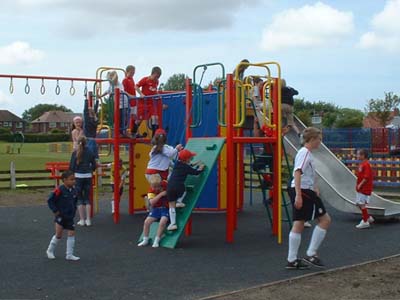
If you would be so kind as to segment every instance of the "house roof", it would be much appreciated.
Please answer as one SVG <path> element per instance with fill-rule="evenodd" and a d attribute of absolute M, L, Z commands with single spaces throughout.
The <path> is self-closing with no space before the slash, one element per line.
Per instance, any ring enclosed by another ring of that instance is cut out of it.
<path fill-rule="evenodd" d="M 366 128 L 378 128 L 382 127 L 379 121 L 378 120 L 374 118 L 374 113 L 370 113 L 364 118 L 363 123 L 363 127 Z M 398 122 L 398 111 L 394 111 L 390 113 L 390 117 L 387 125 L 389 125 L 393 123 L 393 122 L 396 123 Z"/>
<path fill-rule="evenodd" d="M 61 111 L 48 111 L 43 114 L 38 118 L 32 121 L 31 123 L 42 123 L 59 122 L 72 123 L 74 117 L 77 116 L 82 116 L 82 114 L 77 113 L 73 113 Z"/>
<path fill-rule="evenodd" d="M 17 122 L 26 122 L 21 118 L 19 117 L 7 110 L 0 110 L 0 121 Z"/>

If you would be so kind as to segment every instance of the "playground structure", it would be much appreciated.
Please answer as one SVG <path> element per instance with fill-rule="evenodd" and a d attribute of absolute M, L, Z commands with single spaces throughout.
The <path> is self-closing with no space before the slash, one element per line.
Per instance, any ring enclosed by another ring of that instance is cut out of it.
<path fill-rule="evenodd" d="M 278 236 L 278 242 L 281 243 L 281 182 L 280 174 L 281 162 L 281 139 L 280 118 L 280 65 L 274 62 L 247 65 L 265 70 L 267 80 L 263 90 L 270 89 L 273 82 L 277 85 L 276 93 L 268 98 L 263 97 L 263 108 L 266 115 L 273 116 L 264 124 L 269 130 L 269 136 L 263 137 L 244 137 L 242 128 L 246 117 L 246 103 L 251 86 L 235 79 L 232 73 L 225 76 L 223 64 L 216 63 L 197 66 L 194 71 L 193 78 L 194 82 L 187 80 L 185 93 L 167 93 L 151 98 L 157 103 L 160 125 L 168 130 L 168 139 L 172 144 L 174 131 L 172 127 L 176 126 L 175 133 L 184 131 L 185 135 L 184 142 L 190 146 L 190 139 L 195 139 L 201 136 L 219 136 L 225 138 L 226 142 L 218 161 L 217 167 L 209 166 L 211 175 L 208 186 L 215 185 L 212 189 L 214 205 L 196 206 L 200 210 L 226 211 L 226 242 L 233 242 L 233 235 L 237 225 L 236 213 L 243 208 L 244 188 L 242 175 L 243 171 L 243 145 L 248 143 L 271 144 L 274 149 L 274 166 L 276 173 L 273 186 L 276 203 L 273 207 L 273 233 Z M 121 129 L 119 125 L 126 126 L 130 120 L 120 120 L 130 116 L 120 116 L 120 98 L 128 96 L 115 87 L 112 95 L 113 101 L 113 124 L 106 124 L 113 130 L 113 136 L 105 138 L 95 138 L 98 144 L 112 145 L 113 151 L 113 160 L 118 162 L 120 155 L 120 145 L 129 145 L 129 206 L 128 213 L 132 214 L 136 211 L 145 210 L 145 204 L 141 196 L 146 192 L 147 188 L 143 175 L 147 161 L 147 154 L 150 149 L 150 138 L 140 138 L 134 139 L 122 137 L 120 133 Z M 102 72 L 116 68 L 105 67 L 98 69 L 96 79 L 85 78 L 15 75 L 0 75 L 0 78 L 10 78 L 10 93 L 14 92 L 13 79 L 22 78 L 26 80 L 25 93 L 29 94 L 30 90 L 29 80 L 37 79 L 42 81 L 40 92 L 44 94 L 46 89 L 44 84 L 45 80 L 57 80 L 56 95 L 60 93 L 59 81 L 65 80 L 71 82 L 70 94 L 75 95 L 74 82 L 85 82 L 85 88 L 84 93 L 89 101 L 89 107 L 93 105 L 104 81 L 101 77 Z M 203 74 L 207 67 L 221 66 L 223 79 L 216 92 L 212 92 L 205 96 L 200 86 L 196 81 L 196 69 L 203 68 Z M 184 101 L 184 120 L 180 125 L 163 123 L 163 116 L 169 113 L 162 113 L 163 102 L 169 102 L 182 107 L 182 102 L 175 100 L 180 99 Z M 208 98 L 217 108 L 215 123 L 211 126 L 203 121 L 204 98 Z M 117 191 L 114 195 L 115 205 L 114 222 L 118 224 L 120 215 L 119 206 L 120 198 Z M 115 167 L 114 171 L 115 185 L 119 185 L 119 168 Z M 88 81 L 95 84 L 92 92 L 87 87 Z M 271 73 L 271 66 L 276 68 L 276 74 L 274 78 Z M 190 235 L 190 219 L 188 224 L 186 233 Z M 100 128 L 104 128 L 104 119 L 102 115 Z M 217 128 L 213 134 L 203 132 Z M 145 97 L 134 99 L 138 101 L 147 101 Z M 196 204 L 200 194 L 198 192 L 193 204 Z M 270 107 L 274 108 L 273 114 Z M 210 149 L 215 147 L 210 145 Z"/>
<path fill-rule="evenodd" d="M 226 241 L 230 243 L 234 242 L 234 233 L 237 228 L 237 212 L 243 209 L 245 187 L 244 182 L 244 152 L 246 145 L 267 145 L 271 150 L 271 184 L 269 188 L 272 192 L 272 233 L 277 237 L 278 243 L 282 243 L 282 190 L 281 186 L 282 144 L 280 96 L 280 81 L 281 73 L 279 64 L 274 62 L 264 63 L 240 63 L 233 74 L 225 74 L 224 66 L 219 63 L 207 64 L 196 66 L 193 73 L 193 81 L 187 78 L 185 91 L 176 93 L 161 93 L 157 96 L 127 99 L 131 101 L 153 101 L 157 109 L 160 126 L 167 130 L 169 144 L 181 143 L 198 153 L 199 159 L 208 161 L 206 175 L 188 179 L 188 195 L 185 200 L 187 208 L 178 212 L 179 226 L 189 235 L 191 231 L 191 214 L 193 209 L 209 211 L 226 211 Z M 97 137 L 96 141 L 98 145 L 109 145 L 115 163 L 120 160 L 120 145 L 126 145 L 129 149 L 129 198 L 128 213 L 133 214 L 137 211 L 144 211 L 146 207 L 142 195 L 146 193 L 148 185 L 143 175 L 147 164 L 148 153 L 151 148 L 149 138 L 130 138 L 122 136 L 121 132 L 126 131 L 131 120 L 129 114 L 121 114 L 120 99 L 128 96 L 116 87 L 107 102 L 101 102 L 99 131 L 104 130 L 108 131 L 107 137 Z M 264 137 L 245 136 L 244 131 L 251 87 L 247 80 L 242 81 L 238 79 L 238 69 L 242 64 L 265 71 L 265 81 L 262 94 L 262 110 L 265 117 L 260 124 L 264 130 Z M 333 199 L 333 207 L 349 212 L 357 213 L 353 201 L 354 179 L 347 181 L 346 190 L 350 194 L 345 196 L 338 192 L 343 182 L 335 182 L 336 176 L 326 177 L 323 172 L 335 170 L 342 175 L 346 172 L 339 168 L 341 162 L 327 154 L 329 150 L 322 146 L 324 153 L 317 168 L 324 184 L 322 188 L 324 198 L 329 202 Z M 42 79 L 41 93 L 45 91 L 44 80 L 57 80 L 56 94 L 60 93 L 58 81 L 63 80 L 71 81 L 70 95 L 75 94 L 74 82 L 81 81 L 85 82 L 84 94 L 89 101 L 89 106 L 93 106 L 102 90 L 101 83 L 109 81 L 101 79 L 104 71 L 121 69 L 109 67 L 98 68 L 95 79 L 39 76 L 11 75 L 0 75 L 0 78 L 10 78 L 10 92 L 13 91 L 13 78 L 26 78 L 25 93 L 30 93 L 29 79 Z M 221 67 L 222 79 L 215 91 L 204 92 L 196 78 L 196 71 L 203 69 L 203 74 L 209 67 Z M 371 214 L 385 216 L 400 213 L 395 203 L 374 197 L 374 207 L 370 207 Z M 286 148 L 293 156 L 299 147 L 298 137 L 289 132 L 285 139 Z M 174 233 L 166 235 L 160 245 L 168 247 L 174 247 L 182 231 Z M 113 217 L 115 223 L 120 222 L 120 197 L 117 188 L 114 192 L 115 210 Z M 114 185 L 119 186 L 119 166 L 115 164 L 114 173 Z M 106 123 L 104 115 L 105 104 L 111 117 Z M 94 82 L 93 92 L 88 90 L 87 82 Z M 163 110 L 163 105 L 167 105 L 169 109 Z M 324 166 L 328 159 L 329 167 Z M 298 128 L 305 128 L 300 123 Z M 142 123 L 142 129 L 147 125 Z"/>

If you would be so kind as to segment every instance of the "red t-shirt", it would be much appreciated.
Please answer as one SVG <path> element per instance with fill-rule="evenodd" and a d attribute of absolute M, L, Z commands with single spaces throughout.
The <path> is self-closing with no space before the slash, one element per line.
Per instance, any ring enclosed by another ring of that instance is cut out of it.
<path fill-rule="evenodd" d="M 148 119 L 153 115 L 157 115 L 157 103 L 151 98 L 146 98 L 146 99 L 138 101 L 138 118 L 142 120 L 144 120 Z M 157 93 L 157 88 L 159 83 L 158 79 L 152 79 L 148 76 L 143 78 L 137 83 L 137 87 L 141 89 L 142 93 L 146 96 L 156 95 Z"/>
<path fill-rule="evenodd" d="M 356 187 L 357 192 L 361 193 L 365 195 L 371 195 L 373 187 L 373 179 L 371 167 L 368 160 L 363 160 L 360 164 L 357 171 L 357 180 Z M 357 188 L 359 184 L 364 178 L 366 181 L 362 186 L 360 190 L 357 190 Z"/>
<path fill-rule="evenodd" d="M 124 91 L 130 94 L 131 95 L 136 96 L 135 82 L 134 81 L 133 77 L 125 77 L 122 82 L 123 88 L 124 86 Z M 131 106 L 135 106 L 136 104 L 136 100 L 131 100 Z"/>
<path fill-rule="evenodd" d="M 161 183 L 161 190 L 157 191 L 154 190 L 150 187 L 148 191 L 148 196 L 149 198 L 153 198 L 157 195 L 163 191 L 165 191 L 167 187 L 167 181 L 165 180 L 164 179 Z M 168 207 L 168 201 L 165 195 L 155 204 L 151 206 L 156 207 Z"/>

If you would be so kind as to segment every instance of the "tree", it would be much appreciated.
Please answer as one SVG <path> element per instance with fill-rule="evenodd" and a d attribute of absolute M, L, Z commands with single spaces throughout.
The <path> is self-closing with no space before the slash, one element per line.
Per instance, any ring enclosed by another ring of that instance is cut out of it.
<path fill-rule="evenodd" d="M 321 101 L 315 102 L 310 102 L 303 99 L 295 99 L 294 104 L 294 111 L 297 116 L 308 126 L 312 126 L 311 119 L 312 115 L 318 115 L 322 117 L 322 126 L 327 128 L 333 127 L 333 125 L 336 120 L 339 110 L 339 108 L 335 105 Z"/>
<path fill-rule="evenodd" d="M 334 127 L 339 128 L 360 128 L 363 126 L 363 122 L 364 114 L 361 110 L 347 108 L 343 108 L 338 110 L 340 111 L 338 112 L 336 121 L 334 123 Z"/>
<path fill-rule="evenodd" d="M 71 112 L 73 111 L 69 109 L 63 105 L 51 104 L 39 104 L 29 109 L 24 111 L 22 115 L 22 119 L 28 122 L 32 122 L 31 121 L 36 119 L 42 115 L 44 113 L 48 111 L 58 111 Z"/>
<path fill-rule="evenodd" d="M 367 114 L 374 119 L 379 122 L 382 127 L 385 127 L 389 122 L 391 118 L 391 112 L 395 109 L 400 105 L 400 98 L 392 92 L 388 92 L 390 93 L 385 93 L 385 99 L 371 99 L 368 103 L 366 109 Z"/>
<path fill-rule="evenodd" d="M 167 81 L 163 87 L 163 90 L 170 91 L 180 91 L 185 90 L 185 80 L 189 77 L 182 73 L 178 73 L 180 74 L 175 74 L 170 77 L 169 77 Z"/>

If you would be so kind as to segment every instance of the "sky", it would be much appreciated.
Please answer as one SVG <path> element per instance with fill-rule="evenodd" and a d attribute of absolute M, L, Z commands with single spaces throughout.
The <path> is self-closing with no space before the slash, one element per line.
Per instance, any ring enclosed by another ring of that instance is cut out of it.
<path fill-rule="evenodd" d="M 129 63 L 136 66 L 135 81 L 150 74 L 152 66 L 160 66 L 163 72 L 160 82 L 166 82 L 172 74 L 183 73 L 192 78 L 195 67 L 199 65 L 218 62 L 223 64 L 227 73 L 231 73 L 238 63 L 245 58 L 253 63 L 276 62 L 280 65 L 282 77 L 286 79 L 288 85 L 298 90 L 300 97 L 308 101 L 324 101 L 338 106 L 364 110 L 369 99 L 383 99 L 386 91 L 400 95 L 400 0 L 331 0 L 317 1 L 295 0 L 205 0 L 199 1 L 177 0 L 154 0 L 150 1 L 126 0 L 1 0 L 0 5 L 0 74 L 96 78 L 96 69 L 106 66 L 125 68 Z M 82 112 L 84 83 L 73 83 L 77 93 L 72 97 L 69 93 L 71 81 L 60 82 L 60 95 L 55 94 L 55 82 L 45 81 L 46 93 L 40 94 L 41 80 L 29 80 L 30 94 L 25 94 L 26 79 L 13 79 L 14 92 L 9 93 L 10 79 L 0 77 L 0 107 L 21 116 L 24 111 L 40 103 L 48 103 L 64 105 L 76 112 Z M 211 67 L 204 72 L 202 86 L 221 74 L 221 68 Z M 252 67 L 245 74 L 262 75 L 265 69 Z M 197 70 L 196 81 L 200 81 L 202 68 Z M 271 66 L 272 75 L 277 75 L 277 69 Z"/>

